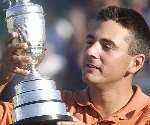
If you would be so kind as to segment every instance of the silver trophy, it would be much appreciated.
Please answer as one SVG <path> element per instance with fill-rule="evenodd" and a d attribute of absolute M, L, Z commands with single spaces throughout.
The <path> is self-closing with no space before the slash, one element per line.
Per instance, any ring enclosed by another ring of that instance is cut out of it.
<path fill-rule="evenodd" d="M 44 57 L 45 41 L 45 23 L 43 11 L 42 7 L 39 5 L 31 3 L 30 0 L 16 0 L 15 4 L 10 6 L 6 11 L 6 19 L 8 31 L 9 33 L 13 32 L 17 32 L 19 36 L 19 42 L 26 42 L 28 45 L 28 49 L 26 53 L 27 54 L 31 56 L 33 60 L 33 64 L 29 65 L 30 74 L 27 76 L 25 78 L 22 82 L 18 83 L 15 87 L 15 96 L 13 97 L 13 101 L 14 107 L 12 116 L 13 122 L 14 125 L 55 125 L 57 121 L 61 120 L 64 121 L 70 121 L 71 117 L 67 114 L 65 105 L 62 101 L 61 97 L 60 92 L 61 91 L 57 90 L 55 84 L 53 80 L 45 79 L 39 74 L 35 66 L 39 64 L 39 60 Z"/>

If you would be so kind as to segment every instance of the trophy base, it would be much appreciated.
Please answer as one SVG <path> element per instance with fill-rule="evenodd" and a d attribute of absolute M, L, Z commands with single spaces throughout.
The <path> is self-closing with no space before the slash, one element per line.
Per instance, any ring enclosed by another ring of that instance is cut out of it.
<path fill-rule="evenodd" d="M 31 118 L 24 119 L 14 123 L 13 125 L 56 125 L 58 121 L 72 121 L 72 118 L 70 116 L 64 115 L 56 115 L 55 118 L 52 116 L 38 116 Z"/>

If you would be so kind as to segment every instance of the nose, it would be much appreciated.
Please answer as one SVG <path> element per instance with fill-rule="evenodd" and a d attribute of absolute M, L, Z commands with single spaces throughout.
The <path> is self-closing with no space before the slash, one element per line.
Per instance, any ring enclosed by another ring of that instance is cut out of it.
<path fill-rule="evenodd" d="M 98 59 L 101 57 L 102 52 L 102 48 L 99 42 L 100 41 L 97 41 L 87 49 L 86 52 L 88 56 L 93 58 Z"/>

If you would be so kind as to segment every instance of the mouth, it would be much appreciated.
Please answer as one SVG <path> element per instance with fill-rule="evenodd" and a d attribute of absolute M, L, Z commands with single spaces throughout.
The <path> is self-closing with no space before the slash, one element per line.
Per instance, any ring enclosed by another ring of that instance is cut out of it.
<path fill-rule="evenodd" d="M 86 67 L 90 68 L 99 69 L 101 69 L 99 67 L 93 64 L 86 64 Z"/>

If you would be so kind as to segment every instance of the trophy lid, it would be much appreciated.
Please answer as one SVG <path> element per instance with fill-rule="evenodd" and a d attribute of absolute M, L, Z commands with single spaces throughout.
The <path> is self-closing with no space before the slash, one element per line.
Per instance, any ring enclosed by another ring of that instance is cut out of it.
<path fill-rule="evenodd" d="M 39 13 L 43 14 L 44 13 L 43 10 L 42 6 L 41 6 L 37 4 L 31 3 L 30 0 L 16 0 L 16 2 L 14 6 L 9 7 L 6 11 L 6 18 L 11 17 L 9 16 L 14 16 L 30 13 Z"/>

